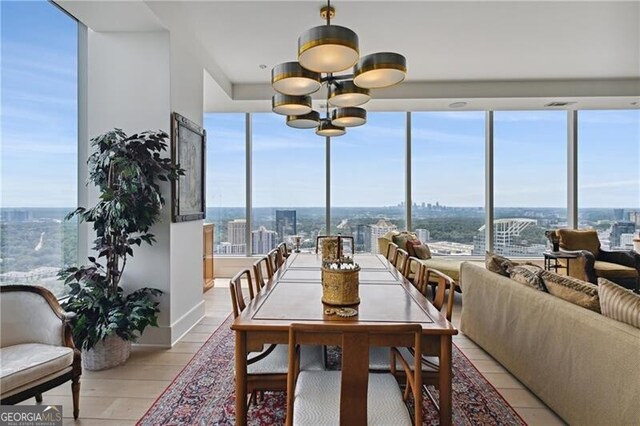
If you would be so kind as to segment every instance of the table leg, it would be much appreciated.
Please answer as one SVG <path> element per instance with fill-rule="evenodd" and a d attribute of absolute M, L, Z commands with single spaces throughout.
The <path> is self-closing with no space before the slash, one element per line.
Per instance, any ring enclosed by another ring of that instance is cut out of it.
<path fill-rule="evenodd" d="M 442 335 L 440 339 L 439 381 L 440 425 L 443 426 L 447 426 L 452 424 L 452 335 Z"/>
<path fill-rule="evenodd" d="M 236 375 L 235 379 L 236 385 L 236 425 L 241 426 L 245 426 L 247 422 L 247 349 L 246 332 L 242 331 L 235 331 L 235 369 Z"/>

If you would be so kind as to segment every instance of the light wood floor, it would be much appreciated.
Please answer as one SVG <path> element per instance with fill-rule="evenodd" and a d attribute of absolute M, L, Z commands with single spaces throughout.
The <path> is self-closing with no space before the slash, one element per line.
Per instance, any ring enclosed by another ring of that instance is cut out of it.
<path fill-rule="evenodd" d="M 99 372 L 84 371 L 81 380 L 80 419 L 73 422 L 70 384 L 64 384 L 44 394 L 43 404 L 62 404 L 65 424 L 90 425 L 133 425 L 142 416 L 188 362 L 216 328 L 220 325 L 232 310 L 226 279 L 216 279 L 215 287 L 205 293 L 206 317 L 171 349 L 155 350 L 134 348 L 130 359 L 125 365 Z M 454 336 L 454 342 L 479 370 L 529 425 L 542 425 L 546 426 L 565 424 L 558 417 L 495 360 L 464 335 Z M 461 298 L 457 294 L 453 323 L 458 327 L 461 308 Z M 36 400 L 30 399 L 22 404 L 34 404 Z"/>

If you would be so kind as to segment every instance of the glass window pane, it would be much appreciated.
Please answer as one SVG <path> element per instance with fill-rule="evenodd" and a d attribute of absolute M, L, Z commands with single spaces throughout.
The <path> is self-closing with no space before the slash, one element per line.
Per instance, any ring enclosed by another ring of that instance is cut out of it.
<path fill-rule="evenodd" d="M 77 263 L 77 222 L 64 222 L 63 217 L 77 205 L 77 153 L 78 139 L 77 74 L 78 24 L 49 1 L 32 2 L 1 2 L 1 47 L 2 69 L 1 94 L 2 157 L 1 179 L 0 284 L 29 284 L 45 286 L 59 297 L 65 293 L 64 284 L 55 278 L 61 267 Z"/>
<path fill-rule="evenodd" d="M 353 235 L 357 252 L 378 252 L 377 238 L 392 229 L 405 230 L 405 168 L 406 114 L 394 112 L 369 112 L 366 125 L 359 127 L 347 129 L 347 134 L 331 139 L 331 234 Z"/>
<path fill-rule="evenodd" d="M 412 226 L 421 241 L 427 242 L 433 255 L 484 255 L 484 233 L 482 228 L 485 222 L 484 195 L 484 183 L 485 112 L 419 112 L 412 115 Z"/>
<path fill-rule="evenodd" d="M 204 123 L 207 134 L 207 155 L 206 174 L 207 208 L 205 221 L 215 225 L 214 236 L 214 250 L 217 255 L 245 255 L 246 251 L 245 231 L 246 227 L 246 190 L 245 186 L 246 178 L 246 157 L 245 114 L 219 113 L 205 114 Z"/>
<path fill-rule="evenodd" d="M 578 188 L 579 228 L 596 228 L 603 249 L 626 250 L 633 248 L 633 239 L 640 229 L 640 110 L 614 110 L 610 111 L 580 111 L 578 115 Z"/>
<path fill-rule="evenodd" d="M 284 242 L 293 247 L 296 235 L 301 236 L 301 251 L 308 252 L 315 250 L 316 236 L 324 233 L 325 210 L 325 139 L 316 135 L 313 130 L 294 129 L 287 126 L 283 116 L 270 113 L 258 113 L 252 115 L 253 123 L 252 152 L 253 181 L 252 240 L 253 254 L 265 254 L 279 243 Z"/>
<path fill-rule="evenodd" d="M 494 113 L 494 252 L 508 256 L 541 256 L 547 245 L 547 240 L 544 234 L 545 230 L 567 226 L 567 130 L 566 111 L 502 111 Z"/>

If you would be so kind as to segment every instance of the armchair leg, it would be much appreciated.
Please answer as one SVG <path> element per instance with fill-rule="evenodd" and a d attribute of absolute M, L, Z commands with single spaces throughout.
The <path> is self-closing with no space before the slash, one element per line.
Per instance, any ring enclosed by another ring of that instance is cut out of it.
<path fill-rule="evenodd" d="M 79 415 L 79 406 L 80 386 L 80 382 L 79 377 L 77 377 L 72 380 L 71 388 L 72 387 L 73 409 L 73 416 L 75 420 L 77 420 Z"/>
<path fill-rule="evenodd" d="M 35 399 L 37 403 L 42 403 L 43 399 L 42 394 L 40 393 L 35 395 Z"/>

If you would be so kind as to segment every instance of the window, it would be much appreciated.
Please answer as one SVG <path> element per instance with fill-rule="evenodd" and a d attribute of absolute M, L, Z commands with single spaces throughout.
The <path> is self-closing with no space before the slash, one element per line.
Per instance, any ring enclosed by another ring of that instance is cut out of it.
<path fill-rule="evenodd" d="M 412 112 L 412 227 L 420 240 L 428 243 L 433 255 L 461 255 L 484 254 L 484 234 L 481 229 L 485 222 L 484 198 L 485 112 Z"/>
<path fill-rule="evenodd" d="M 285 124 L 282 116 L 270 113 L 258 113 L 252 115 L 253 122 L 252 153 L 252 199 L 253 203 L 252 218 L 252 254 L 265 254 L 282 241 L 294 247 L 294 236 L 301 235 L 301 251 L 308 252 L 315 250 L 316 236 L 324 232 L 325 224 L 325 139 L 316 135 L 312 130 L 292 129 Z"/>
<path fill-rule="evenodd" d="M 42 285 L 58 296 L 64 295 L 64 284 L 55 278 L 60 267 L 77 263 L 77 222 L 64 222 L 63 217 L 77 205 L 77 129 L 78 117 L 77 96 L 78 78 L 77 73 L 78 23 L 48 1 L 32 2 L 1 2 L 2 98 L 2 125 L 1 171 L 2 191 L 0 226 L 0 283 Z"/>
<path fill-rule="evenodd" d="M 567 226 L 567 132 L 566 111 L 504 111 L 494 113 L 494 251 L 509 256 L 539 256 L 546 248 L 545 230 Z"/>
<path fill-rule="evenodd" d="M 244 255 L 246 251 L 246 198 L 245 194 L 246 186 L 246 158 L 245 114 L 218 113 L 216 114 L 205 114 L 204 123 L 207 134 L 207 159 L 206 174 L 207 208 L 205 221 L 215 225 L 214 238 L 214 253 L 221 255 Z"/>
<path fill-rule="evenodd" d="M 604 249 L 633 249 L 633 236 L 640 228 L 640 110 L 611 110 L 609 111 L 579 111 L 578 116 L 578 186 L 579 228 L 591 227 L 596 229 L 601 243 Z"/>
<path fill-rule="evenodd" d="M 346 135 L 331 139 L 331 234 L 353 235 L 357 252 L 378 252 L 377 238 L 392 229 L 405 230 L 405 168 L 406 114 L 387 112 L 383 113 L 369 112 L 365 126 L 348 129 Z"/>

